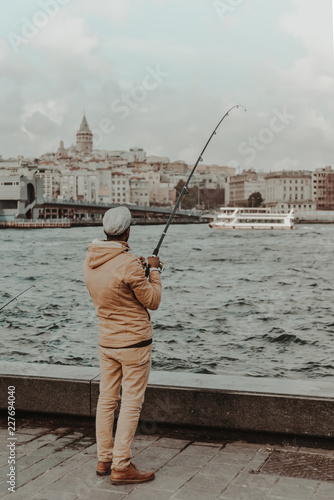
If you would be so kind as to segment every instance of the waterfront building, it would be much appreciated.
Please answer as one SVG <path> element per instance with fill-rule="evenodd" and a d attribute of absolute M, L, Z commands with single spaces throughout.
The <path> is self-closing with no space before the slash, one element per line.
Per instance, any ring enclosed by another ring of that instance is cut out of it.
<path fill-rule="evenodd" d="M 248 206 L 248 199 L 250 195 L 256 192 L 260 192 L 263 199 L 266 199 L 265 186 L 264 178 L 263 174 L 255 172 L 254 170 L 245 170 L 240 174 L 230 176 L 227 180 L 226 191 L 227 191 L 226 202 L 230 206 Z"/>
<path fill-rule="evenodd" d="M 32 173 L 25 175 L 0 175 L 0 221 L 9 221 L 14 220 L 17 218 L 26 218 L 31 219 L 35 218 L 35 206 L 40 203 L 43 203 L 43 180 L 34 173 Z"/>
<path fill-rule="evenodd" d="M 45 198 L 50 199 L 56 199 L 60 194 L 60 184 L 61 174 L 58 168 L 58 165 L 53 162 L 41 162 L 38 167 L 38 173 L 39 177 L 43 179 L 43 193 Z"/>
<path fill-rule="evenodd" d="M 21 168 L 22 163 L 22 159 L 21 157 L 15 158 L 17 159 L 11 158 L 7 159 L 3 159 L 1 155 L 0 156 L 0 171 L 3 170 L 9 170 L 13 172 L 17 172 L 19 168 Z"/>
<path fill-rule="evenodd" d="M 311 172 L 303 171 L 279 171 L 265 175 L 265 180 L 266 192 L 265 199 L 266 201 L 265 206 L 271 208 L 273 212 L 286 212 L 292 209 L 314 209 L 314 204 L 312 200 L 312 176 Z"/>
<path fill-rule="evenodd" d="M 312 196 L 316 206 L 316 210 L 334 210 L 334 172 L 331 167 L 332 166 L 328 166 L 324 168 L 319 168 L 314 172 L 312 174 Z"/>
<path fill-rule="evenodd" d="M 145 178 L 148 182 L 149 200 L 149 205 L 170 205 L 175 198 L 175 188 L 174 184 L 170 180 L 169 175 L 163 172 L 157 172 L 150 169 L 145 172 L 141 172 L 140 175 Z"/>
<path fill-rule="evenodd" d="M 109 169 L 105 168 L 106 169 L 99 169 L 97 172 L 98 176 L 97 199 L 98 202 L 109 203 L 115 203 L 124 204 L 130 203 L 130 181 L 131 173 L 119 171 L 113 171 Z"/>

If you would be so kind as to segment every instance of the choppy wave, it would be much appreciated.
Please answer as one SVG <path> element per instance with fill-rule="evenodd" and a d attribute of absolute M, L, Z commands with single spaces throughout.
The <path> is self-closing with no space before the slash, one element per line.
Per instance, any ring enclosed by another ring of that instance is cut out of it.
<path fill-rule="evenodd" d="M 214 231 L 203 225 L 171 226 L 161 251 L 161 257 L 166 267 L 163 277 L 163 298 L 159 310 L 152 313 L 154 328 L 153 369 L 216 374 L 240 374 L 256 377 L 316 378 L 334 376 L 334 306 L 332 280 L 334 273 L 334 261 L 332 254 L 334 239 L 334 226 L 298 226 L 294 232 L 228 232 Z M 74 228 L 19 231 L 12 230 L 0 231 L 2 250 L 2 283 L 0 295 L 0 307 L 31 284 L 35 286 L 5 308 L 0 313 L 0 351 L 2 359 L 65 365 L 98 366 L 97 343 L 98 328 L 94 310 L 82 276 L 82 265 L 88 243 L 96 237 L 103 237 L 99 228 Z M 136 255 L 150 255 L 162 231 L 162 226 L 136 227 L 132 228 L 130 243 Z"/>

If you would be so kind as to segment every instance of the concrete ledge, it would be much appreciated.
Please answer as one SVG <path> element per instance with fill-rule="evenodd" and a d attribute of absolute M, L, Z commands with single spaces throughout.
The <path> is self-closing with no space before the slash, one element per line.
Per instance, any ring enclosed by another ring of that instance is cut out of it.
<path fill-rule="evenodd" d="M 151 371 L 150 378 L 140 419 L 163 424 L 170 424 L 184 426 L 197 426 L 227 430 L 273 433 L 330 438 L 334 438 L 334 384 L 323 379 L 307 381 L 215 375 L 201 375 L 186 373 Z M 99 387 L 99 368 L 6 362 L 2 362 L 0 378 L 0 409 L 7 409 L 7 390 L 9 385 L 14 385 L 16 389 L 16 410 L 85 416 L 95 416 Z"/>
<path fill-rule="evenodd" d="M 7 362 L 2 362 L 1 366 L 0 383 L 0 408 L 7 408 L 7 400 L 8 386 L 15 386 L 15 406 L 17 410 L 86 416 L 91 416 L 91 382 L 95 377 L 99 375 L 99 368 L 40 364 Z"/>

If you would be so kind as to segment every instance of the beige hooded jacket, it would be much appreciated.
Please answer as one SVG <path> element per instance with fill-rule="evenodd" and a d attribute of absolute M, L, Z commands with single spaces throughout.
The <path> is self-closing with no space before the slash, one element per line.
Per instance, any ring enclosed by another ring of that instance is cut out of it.
<path fill-rule="evenodd" d="M 88 251 L 83 267 L 84 276 L 88 290 L 95 306 L 99 323 L 99 345 L 107 347 L 125 347 L 152 338 L 153 333 L 150 315 L 147 309 L 156 310 L 159 306 L 161 298 L 161 287 L 160 274 L 157 270 L 151 272 L 148 281 L 140 261 L 129 250 L 129 245 L 125 242 L 94 240 L 88 247 Z"/>

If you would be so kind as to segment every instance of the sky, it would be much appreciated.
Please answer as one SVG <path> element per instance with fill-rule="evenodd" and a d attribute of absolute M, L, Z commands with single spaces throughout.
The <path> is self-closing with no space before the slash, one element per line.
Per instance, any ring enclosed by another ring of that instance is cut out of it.
<path fill-rule="evenodd" d="M 150 155 L 168 156 L 172 161 L 183 160 L 193 165 L 215 126 L 230 108 L 238 104 L 247 108 L 233 108 L 220 126 L 204 155 L 204 164 L 232 165 L 238 171 L 251 168 L 259 171 L 292 170 L 309 170 L 334 164 L 334 72 L 332 0 L 13 0 L 2 7 L 0 19 L 0 77 L 1 81 L 0 154 L 4 158 L 20 155 L 33 158 L 57 150 L 61 138 L 67 147 L 73 143 L 84 112 L 94 136 L 95 149 L 126 150 L 132 147 L 141 147 Z"/>

